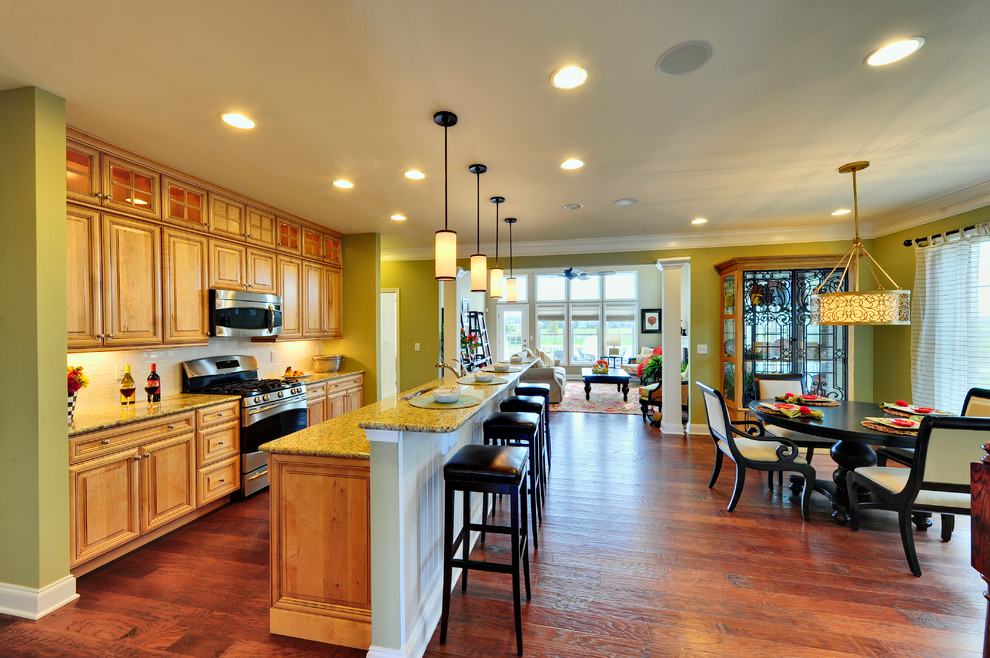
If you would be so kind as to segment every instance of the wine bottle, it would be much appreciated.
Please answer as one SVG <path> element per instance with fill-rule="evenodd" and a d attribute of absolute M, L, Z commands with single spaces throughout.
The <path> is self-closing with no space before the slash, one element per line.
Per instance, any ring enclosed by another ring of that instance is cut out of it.
<path fill-rule="evenodd" d="M 128 363 L 125 367 L 125 373 L 120 385 L 121 405 L 135 404 L 136 400 L 135 392 L 136 390 L 136 385 L 130 373 L 130 366 Z"/>
<path fill-rule="evenodd" d="M 156 363 L 151 363 L 151 372 L 146 380 L 145 391 L 148 397 L 148 403 L 157 402 L 161 401 L 160 390 L 161 382 L 160 377 L 156 370 Z"/>

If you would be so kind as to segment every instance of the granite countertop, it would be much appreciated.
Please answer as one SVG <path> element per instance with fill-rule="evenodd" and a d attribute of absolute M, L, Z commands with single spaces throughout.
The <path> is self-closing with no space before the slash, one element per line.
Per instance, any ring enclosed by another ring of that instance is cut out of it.
<path fill-rule="evenodd" d="M 302 382 L 309 384 L 317 383 L 351 376 L 359 374 L 364 374 L 365 370 L 358 370 L 348 371 L 340 370 L 335 372 L 317 373 L 306 373 L 305 378 L 301 379 Z"/>
<path fill-rule="evenodd" d="M 442 433 L 454 432 L 482 408 L 485 402 L 515 382 L 536 361 L 525 361 L 521 372 L 495 373 L 510 380 L 506 384 L 485 386 L 457 385 L 455 377 L 451 374 L 405 391 L 397 396 L 388 398 L 311 427 L 264 444 L 259 448 L 263 451 L 280 454 L 291 454 L 366 459 L 370 459 L 370 444 L 366 437 L 365 429 L 379 430 Z M 461 390 L 482 398 L 482 403 L 472 407 L 446 410 L 414 408 L 407 400 L 436 387 L 460 386 Z"/>
<path fill-rule="evenodd" d="M 235 395 L 201 394 L 178 394 L 161 398 L 161 402 L 149 405 L 141 400 L 127 407 L 116 405 L 76 411 L 68 432 L 70 437 L 89 432 L 161 417 L 232 401 L 239 401 L 242 397 Z"/>

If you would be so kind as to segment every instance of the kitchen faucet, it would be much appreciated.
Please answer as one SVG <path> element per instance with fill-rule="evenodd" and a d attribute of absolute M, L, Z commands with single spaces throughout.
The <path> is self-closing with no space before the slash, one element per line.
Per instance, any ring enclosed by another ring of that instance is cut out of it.
<path fill-rule="evenodd" d="M 447 363 L 443 361 L 441 361 L 434 366 L 437 368 L 441 368 L 449 370 L 458 378 L 466 375 L 466 372 L 461 361 L 457 361 L 453 362 L 457 365 L 457 369 Z"/>

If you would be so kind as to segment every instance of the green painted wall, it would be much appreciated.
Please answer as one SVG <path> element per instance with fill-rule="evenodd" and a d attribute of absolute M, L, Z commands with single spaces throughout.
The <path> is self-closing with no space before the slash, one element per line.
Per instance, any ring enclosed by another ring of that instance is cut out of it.
<path fill-rule="evenodd" d="M 0 582 L 38 589 L 67 576 L 69 559 L 68 462 L 64 367 L 66 349 L 65 100 L 34 87 L 0 91 L 0 213 L 4 238 L 0 243 L 0 281 L 4 281 L 5 301 L 0 307 L 0 358 L 5 376 L 0 379 L 0 537 Z"/>
<path fill-rule="evenodd" d="M 990 207 L 983 207 L 875 239 L 870 251 L 880 264 L 903 289 L 914 289 L 915 269 L 915 249 L 903 246 L 903 241 L 990 221 Z M 911 326 L 906 326 L 876 327 L 874 359 L 875 380 L 874 385 L 874 397 L 877 401 L 896 399 L 910 399 L 911 365 L 910 361 L 911 345 Z"/>
<path fill-rule="evenodd" d="M 347 234 L 342 238 L 343 282 L 343 339 L 324 341 L 323 354 L 345 354 L 345 361 L 341 366 L 349 370 L 364 369 L 364 400 L 366 405 L 378 400 L 377 370 L 379 357 L 378 329 L 379 325 L 380 253 L 380 235 L 376 233 Z"/>
<path fill-rule="evenodd" d="M 381 287 L 399 289 L 398 337 L 399 375 L 398 391 L 405 391 L 435 378 L 439 344 L 438 328 L 439 320 L 439 283 L 434 279 L 433 260 L 393 261 L 381 263 Z M 415 342 L 420 344 L 420 351 L 414 351 Z"/>

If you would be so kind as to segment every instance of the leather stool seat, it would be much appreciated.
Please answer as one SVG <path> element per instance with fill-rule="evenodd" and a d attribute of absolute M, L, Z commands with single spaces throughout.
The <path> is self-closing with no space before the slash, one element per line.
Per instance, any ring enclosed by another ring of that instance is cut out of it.
<path fill-rule="evenodd" d="M 541 395 L 545 393 L 548 398 L 549 396 L 551 387 L 548 383 L 532 382 L 526 382 L 517 385 L 514 392 L 517 395 Z"/>
<path fill-rule="evenodd" d="M 542 414 L 544 409 L 544 402 L 542 398 L 535 396 L 523 396 L 515 395 L 506 397 L 500 404 L 500 411 L 507 412 L 526 412 Z"/>
<path fill-rule="evenodd" d="M 501 430 L 514 431 L 533 431 L 539 426 L 539 419 L 538 415 L 532 412 L 512 411 L 501 411 L 492 414 L 489 418 L 484 421 L 485 427 L 497 431 Z"/>
<path fill-rule="evenodd" d="M 443 466 L 444 480 L 494 483 L 519 486 L 528 461 L 528 452 L 525 448 L 507 446 L 492 450 L 493 446 L 488 446 L 471 444 L 463 447 Z"/>

